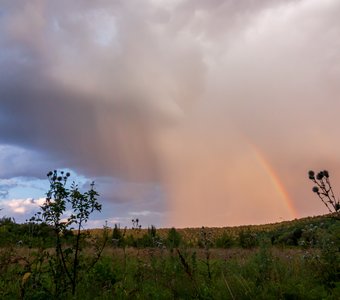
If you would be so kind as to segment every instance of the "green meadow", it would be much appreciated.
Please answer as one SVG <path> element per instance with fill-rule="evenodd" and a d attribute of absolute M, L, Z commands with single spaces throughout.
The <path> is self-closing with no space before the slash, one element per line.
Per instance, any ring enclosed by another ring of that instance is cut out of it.
<path fill-rule="evenodd" d="M 154 227 L 147 229 L 136 227 L 128 229 L 116 227 L 85 231 L 81 231 L 81 241 L 75 292 L 72 292 L 72 285 L 67 276 L 58 264 L 53 228 L 44 224 L 16 224 L 11 218 L 2 218 L 0 224 L 0 299 L 7 299 L 340 299 L 340 222 L 338 213 L 322 216 L 259 226 L 248 226 L 217 228 L 158 229 Z M 61 237 L 62 248 L 72 252 L 72 244 L 77 235 L 74 231 L 65 231 Z M 65 258 L 65 264 L 71 264 L 73 259 Z"/>

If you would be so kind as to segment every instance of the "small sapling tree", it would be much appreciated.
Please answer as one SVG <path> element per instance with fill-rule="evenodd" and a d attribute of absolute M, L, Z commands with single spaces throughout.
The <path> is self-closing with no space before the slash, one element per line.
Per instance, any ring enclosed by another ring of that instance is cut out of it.
<path fill-rule="evenodd" d="M 171 252 L 172 252 L 174 248 L 178 248 L 180 246 L 182 239 L 182 238 L 179 232 L 173 227 L 168 231 L 166 242 L 169 248 Z"/>
<path fill-rule="evenodd" d="M 70 173 L 54 171 L 47 174 L 49 180 L 50 186 L 45 202 L 41 207 L 42 212 L 38 212 L 35 216 L 31 218 L 31 222 L 45 223 L 49 225 L 53 228 L 55 235 L 55 255 L 49 255 L 49 261 L 54 279 L 55 287 L 55 293 L 60 296 L 70 285 L 74 296 L 78 280 L 78 273 L 80 266 L 80 261 L 81 243 L 84 236 L 82 232 L 83 226 L 88 221 L 91 214 L 95 211 L 101 211 L 101 205 L 97 200 L 98 194 L 94 188 L 94 183 L 92 183 L 90 189 L 84 193 L 81 192 L 77 184 L 73 182 L 69 188 L 67 188 L 67 183 Z M 65 243 L 63 237 L 69 230 L 75 230 L 71 247 Z"/>
<path fill-rule="evenodd" d="M 119 247 L 123 246 L 124 242 L 125 230 L 122 234 L 122 231 L 118 225 L 116 224 L 114 224 L 114 227 L 112 233 L 112 244 L 115 246 Z"/>
<path fill-rule="evenodd" d="M 315 175 L 314 171 L 310 170 L 308 174 L 309 178 L 315 185 L 312 189 L 314 193 L 316 193 L 321 200 L 327 208 L 328 209 L 330 213 L 335 212 L 339 212 L 340 210 L 340 201 L 335 198 L 332 186 L 331 185 L 329 177 L 329 172 L 325 170 L 319 172 Z"/>

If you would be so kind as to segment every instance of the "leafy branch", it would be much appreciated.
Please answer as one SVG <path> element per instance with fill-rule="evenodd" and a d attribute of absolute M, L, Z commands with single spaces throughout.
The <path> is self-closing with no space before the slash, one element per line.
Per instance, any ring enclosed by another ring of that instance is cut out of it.
<path fill-rule="evenodd" d="M 72 289 L 72 295 L 75 295 L 80 265 L 79 257 L 81 249 L 81 242 L 84 238 L 82 231 L 84 224 L 88 221 L 91 214 L 95 211 L 101 211 L 102 206 L 97 200 L 98 194 L 94 188 L 94 182 L 91 183 L 91 188 L 85 193 L 80 192 L 78 185 L 73 182 L 69 190 L 67 187 L 67 181 L 71 173 L 59 172 L 56 170 L 48 172 L 47 176 L 50 184 L 50 188 L 47 194 L 46 200 L 41 207 L 42 212 L 39 212 L 31 218 L 31 222 L 44 223 L 52 227 L 55 233 L 55 256 L 50 258 L 50 263 L 52 272 L 55 276 L 55 281 L 56 295 L 67 289 L 64 283 L 63 273 L 66 277 Z M 71 225 L 76 225 L 74 239 L 71 247 L 65 247 L 62 238 L 66 233 L 74 229 Z M 68 208 L 70 208 L 71 213 L 66 219 L 62 219 Z M 97 262 L 104 246 L 100 250 L 92 266 Z"/>

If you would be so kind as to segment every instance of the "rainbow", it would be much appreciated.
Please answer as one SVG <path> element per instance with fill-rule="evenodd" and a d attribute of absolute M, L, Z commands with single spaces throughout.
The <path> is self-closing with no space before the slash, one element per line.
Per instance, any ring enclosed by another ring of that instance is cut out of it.
<path fill-rule="evenodd" d="M 257 161 L 269 176 L 272 183 L 279 195 L 283 198 L 286 205 L 290 213 L 293 218 L 297 218 L 299 214 L 298 213 L 289 194 L 286 190 L 279 177 L 274 170 L 271 165 L 266 159 L 264 155 L 261 152 L 259 148 L 248 140 L 247 143 L 251 149 L 254 154 Z"/>

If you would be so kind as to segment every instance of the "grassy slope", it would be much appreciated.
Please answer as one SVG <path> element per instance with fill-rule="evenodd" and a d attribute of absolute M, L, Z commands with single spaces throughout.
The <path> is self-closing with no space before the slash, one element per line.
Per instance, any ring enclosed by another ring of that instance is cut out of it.
<path fill-rule="evenodd" d="M 322 224 L 326 222 L 335 222 L 335 220 L 340 220 L 340 213 L 335 213 L 331 214 L 328 214 L 310 217 L 307 217 L 293 220 L 267 224 L 257 225 L 227 226 L 229 227 L 205 227 L 205 229 L 210 235 L 214 239 L 220 237 L 225 231 L 229 236 L 237 237 L 241 231 L 249 230 L 249 231 L 257 233 L 266 232 L 284 231 L 288 231 L 294 228 L 302 228 L 311 224 L 315 225 Z M 186 241 L 195 241 L 199 238 L 202 228 L 175 228 L 182 236 Z M 141 236 L 147 232 L 147 229 L 133 230 L 135 229 L 126 229 L 126 235 L 132 234 L 135 237 Z M 169 228 L 157 228 L 157 234 L 162 238 L 166 238 Z M 89 232 L 95 235 L 101 234 L 103 229 L 90 229 Z"/>

